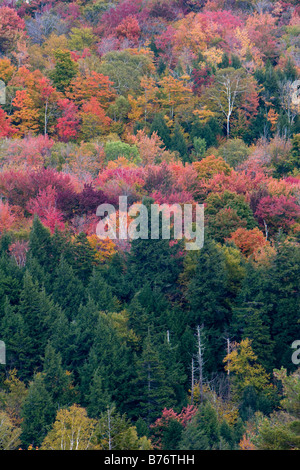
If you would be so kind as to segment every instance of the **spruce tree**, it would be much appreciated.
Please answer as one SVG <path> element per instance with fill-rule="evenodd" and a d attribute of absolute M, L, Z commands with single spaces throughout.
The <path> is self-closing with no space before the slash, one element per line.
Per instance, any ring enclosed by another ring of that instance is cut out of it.
<path fill-rule="evenodd" d="M 0 306 L 3 307 L 6 297 L 8 297 L 10 302 L 14 305 L 18 303 L 21 289 L 22 289 L 24 269 L 18 267 L 14 260 L 5 253 L 0 257 Z M 0 311 L 0 322 L 3 310 L 3 308 Z"/>
<path fill-rule="evenodd" d="M 163 408 L 173 406 L 176 401 L 175 393 L 168 381 L 166 368 L 161 358 L 157 347 L 149 330 L 147 336 L 144 341 L 142 352 L 136 363 L 137 378 L 134 379 L 135 389 L 138 393 L 135 395 L 139 397 L 137 405 L 137 415 L 143 418 L 149 426 L 160 414 Z"/>
<path fill-rule="evenodd" d="M 44 381 L 43 377 L 40 373 L 35 376 L 28 389 L 28 393 L 24 402 L 22 410 L 22 416 L 23 420 L 21 424 L 22 433 L 21 434 L 21 440 L 26 450 L 30 445 L 35 446 L 40 446 L 49 429 L 55 418 L 55 407 L 50 394 L 47 390 Z"/>
<path fill-rule="evenodd" d="M 45 350 L 43 369 L 42 373 L 45 387 L 51 397 L 54 404 L 59 408 L 68 406 L 76 399 L 72 381 L 72 377 L 71 373 L 63 369 L 62 365 L 62 361 L 60 353 L 57 353 L 49 341 Z"/>
<path fill-rule="evenodd" d="M 272 310 L 270 311 L 271 325 L 270 329 L 272 338 L 274 341 L 274 351 L 273 364 L 277 367 L 285 367 L 290 371 L 293 367 L 291 356 L 291 346 L 295 339 L 300 338 L 300 325 L 299 320 L 300 302 L 300 298 L 298 293 L 300 281 L 300 251 L 297 245 L 287 243 L 283 243 L 279 246 L 277 254 L 267 273 L 266 281 L 262 285 L 263 288 L 259 300 L 264 301 L 264 303 L 272 305 Z"/>
<path fill-rule="evenodd" d="M 273 368 L 274 343 L 271 338 L 270 327 L 268 324 L 264 323 L 262 317 L 263 315 L 260 308 L 261 304 L 255 302 L 251 303 L 250 302 L 240 307 L 235 307 L 233 310 L 233 315 L 232 326 L 235 325 L 235 335 L 236 340 L 249 338 L 252 342 L 252 347 L 254 352 L 258 357 L 258 359 L 261 364 L 266 370 L 271 372 Z"/>
<path fill-rule="evenodd" d="M 150 128 L 150 137 L 155 131 L 159 137 L 160 137 L 167 149 L 169 149 L 171 144 L 170 130 L 169 129 L 162 113 L 157 113 L 155 115 Z"/>
<path fill-rule="evenodd" d="M 113 293 L 112 288 L 108 284 L 104 278 L 102 271 L 96 268 L 95 267 L 91 276 L 87 289 L 88 295 L 92 298 L 97 305 L 99 309 L 104 312 L 112 312 L 120 310 L 120 305 L 116 297 Z"/>
<path fill-rule="evenodd" d="M 69 319 L 73 319 L 77 313 L 80 304 L 84 302 L 85 296 L 84 288 L 81 282 L 75 274 L 73 268 L 67 262 L 63 255 L 54 273 L 55 277 L 52 288 L 52 295 L 55 300 L 65 312 L 68 318 Z"/>
<path fill-rule="evenodd" d="M 28 367 L 27 356 L 27 351 L 29 347 L 31 338 L 26 335 L 24 320 L 17 307 L 12 305 L 6 296 L 3 309 L 3 316 L 0 323 L 1 335 L 1 340 L 4 341 L 6 348 L 6 363 L 10 370 L 16 369 L 19 375 L 23 378 L 24 371 Z"/>
<path fill-rule="evenodd" d="M 171 240 L 162 238 L 162 227 L 160 221 L 159 238 L 155 239 L 151 237 L 151 204 L 154 200 L 146 198 L 144 204 L 148 211 L 148 239 L 137 238 L 132 241 L 130 253 L 128 255 L 127 270 L 127 274 L 125 278 L 130 286 L 132 294 L 143 287 L 148 284 L 152 289 L 156 288 L 164 294 L 174 299 L 179 295 L 178 278 L 183 266 L 183 258 L 182 253 L 184 245 L 182 240 L 176 240 L 174 244 L 170 243 L 172 239 L 172 229 L 170 235 Z"/>
<path fill-rule="evenodd" d="M 24 353 L 26 356 L 26 367 L 22 368 L 22 376 L 24 380 L 32 377 L 34 372 L 41 369 L 41 360 L 43 356 L 49 333 L 49 327 L 56 316 L 56 307 L 52 300 L 47 295 L 44 289 L 41 289 L 37 282 L 33 281 L 32 277 L 28 271 L 25 271 L 23 287 L 20 296 L 20 302 L 17 308 L 18 315 L 22 318 L 23 328 L 23 333 L 25 338 Z"/>
<path fill-rule="evenodd" d="M 63 356 L 69 368 L 74 371 L 77 377 L 85 361 L 88 360 L 89 354 L 96 337 L 99 320 L 99 308 L 93 299 L 89 298 L 86 304 L 81 304 L 69 326 L 69 342 L 66 346 L 65 351 Z"/>
<path fill-rule="evenodd" d="M 34 258 L 39 264 L 46 274 L 45 281 L 46 282 L 48 277 L 52 274 L 55 267 L 55 260 L 53 256 L 53 247 L 51 234 L 49 229 L 42 224 L 39 218 L 35 215 L 29 238 L 29 250 L 27 255 L 27 259 Z"/>
<path fill-rule="evenodd" d="M 111 397 L 118 407 L 124 410 L 129 391 L 129 378 L 132 372 L 132 355 L 124 339 L 120 337 L 110 318 L 104 313 L 99 313 L 97 324 L 94 328 L 94 336 L 93 341 L 85 360 L 79 369 L 80 389 L 85 402 L 90 390 L 90 385 L 93 379 L 96 369 L 103 380 L 103 388 Z"/>
<path fill-rule="evenodd" d="M 188 150 L 185 138 L 180 125 L 178 122 L 176 122 L 171 140 L 170 146 L 171 150 L 178 152 L 181 160 L 186 163 L 187 159 Z"/>
<path fill-rule="evenodd" d="M 95 261 L 95 256 L 96 252 L 90 245 L 88 241 L 87 237 L 85 233 L 81 232 L 76 236 L 72 246 L 71 253 L 70 263 L 75 273 L 83 284 L 85 287 L 88 283 L 93 270 L 93 266 Z"/>
<path fill-rule="evenodd" d="M 182 438 L 179 447 L 182 450 L 214 450 L 218 449 L 220 440 L 220 428 L 216 412 L 210 403 L 201 404 L 195 415 L 187 425 L 182 435 Z"/>
<path fill-rule="evenodd" d="M 103 387 L 103 379 L 100 374 L 99 369 L 96 369 L 93 374 L 88 393 L 87 394 L 87 407 L 88 415 L 92 418 L 99 418 L 101 414 L 107 409 L 111 402 L 111 395 Z"/>
<path fill-rule="evenodd" d="M 204 246 L 200 252 L 198 259 L 194 277 L 190 281 L 188 286 L 187 297 L 190 308 L 190 319 L 189 324 L 192 326 L 202 325 L 205 327 L 207 342 L 207 370 L 211 372 L 219 368 L 223 369 L 222 362 L 225 351 L 224 335 L 230 323 L 231 317 L 231 309 L 228 301 L 229 295 L 227 284 L 227 275 L 224 255 L 215 242 L 206 238 Z"/>

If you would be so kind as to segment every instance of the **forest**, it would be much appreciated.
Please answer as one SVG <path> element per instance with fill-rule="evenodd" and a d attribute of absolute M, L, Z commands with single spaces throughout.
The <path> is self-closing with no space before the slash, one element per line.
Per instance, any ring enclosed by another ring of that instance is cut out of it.
<path fill-rule="evenodd" d="M 300 450 L 300 6 L 298 0 L 0 0 L 0 341 L 6 357 L 0 361 L 0 450 L 212 450 Z M 96 234 L 98 206 L 111 203 L 118 211 L 119 196 L 126 196 L 129 204 L 142 203 L 149 211 L 151 204 L 204 206 L 204 243 L 201 249 L 189 251 L 172 233 L 170 239 L 100 239 Z"/>

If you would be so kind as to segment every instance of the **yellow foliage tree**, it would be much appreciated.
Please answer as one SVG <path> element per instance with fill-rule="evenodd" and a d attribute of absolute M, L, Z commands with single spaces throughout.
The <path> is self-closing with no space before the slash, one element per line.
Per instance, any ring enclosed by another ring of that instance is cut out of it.
<path fill-rule="evenodd" d="M 190 87 L 186 86 L 185 81 L 185 77 L 183 77 L 183 80 L 174 78 L 170 75 L 166 75 L 163 79 L 158 82 L 160 89 L 160 94 L 158 98 L 158 102 L 162 108 L 168 110 L 170 119 L 173 120 L 176 109 L 179 105 L 187 104 L 192 96 L 192 91 Z"/>
<path fill-rule="evenodd" d="M 269 382 L 270 376 L 261 365 L 257 362 L 257 358 L 251 346 L 252 341 L 247 338 L 238 343 L 235 343 L 231 352 L 224 358 L 225 368 L 226 371 L 234 375 L 234 379 L 232 381 L 232 391 L 234 399 L 239 399 L 242 395 L 245 388 L 250 386 L 255 388 L 258 391 L 267 391 L 273 389 L 273 387 Z"/>
<path fill-rule="evenodd" d="M 198 162 L 193 162 L 193 166 L 197 173 L 199 179 L 208 179 L 212 178 L 215 174 L 224 173 L 225 175 L 229 175 L 231 173 L 232 169 L 225 161 L 222 157 L 215 157 L 214 155 L 210 155 Z"/>
<path fill-rule="evenodd" d="M 149 114 L 152 114 L 157 111 L 158 106 L 157 103 L 157 98 L 158 88 L 155 79 L 152 77 L 145 76 L 141 78 L 140 86 L 143 91 L 136 99 L 131 95 L 128 96 L 129 103 L 131 104 L 131 111 L 128 115 L 128 118 L 134 121 L 134 122 L 142 119 L 147 123 Z"/>
<path fill-rule="evenodd" d="M 96 424 L 96 420 L 88 418 L 86 410 L 78 405 L 73 405 L 68 409 L 60 409 L 57 413 L 56 420 L 51 429 L 45 438 L 40 449 L 43 450 L 90 450 L 95 449 L 95 445 L 93 442 Z"/>
<path fill-rule="evenodd" d="M 10 59 L 5 57 L 4 57 L 0 59 L 0 80 L 2 80 L 6 83 L 8 83 L 11 79 L 16 70 L 16 67 L 12 64 Z"/>

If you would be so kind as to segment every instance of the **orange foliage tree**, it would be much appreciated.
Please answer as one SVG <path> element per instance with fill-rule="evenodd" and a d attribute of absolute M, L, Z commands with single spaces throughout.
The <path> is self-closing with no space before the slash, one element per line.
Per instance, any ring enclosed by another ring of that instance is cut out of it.
<path fill-rule="evenodd" d="M 249 257 L 254 254 L 256 254 L 258 250 L 259 250 L 270 243 L 266 239 L 265 235 L 256 227 L 250 230 L 246 230 L 248 229 L 241 227 L 234 231 L 228 239 L 229 241 L 233 241 L 243 254 L 244 256 Z"/>

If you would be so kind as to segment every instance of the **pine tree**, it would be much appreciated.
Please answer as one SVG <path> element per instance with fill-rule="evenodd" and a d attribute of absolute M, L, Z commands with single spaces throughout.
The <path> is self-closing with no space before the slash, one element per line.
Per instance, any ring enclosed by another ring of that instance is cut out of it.
<path fill-rule="evenodd" d="M 262 314 L 260 308 L 260 304 L 255 302 L 251 303 L 250 302 L 240 307 L 233 308 L 233 317 L 232 321 L 236 326 L 236 332 L 235 337 L 239 340 L 248 338 L 252 340 L 252 346 L 253 350 L 258 357 L 259 361 L 266 370 L 271 371 L 273 367 L 274 342 L 272 341 L 270 331 L 270 325 L 263 323 Z"/>
<path fill-rule="evenodd" d="M 90 386 L 96 370 L 103 380 L 103 388 L 111 397 L 118 407 L 123 410 L 126 404 L 130 386 L 129 378 L 132 373 L 133 366 L 131 353 L 123 338 L 120 337 L 109 316 L 101 312 L 98 316 L 98 321 L 94 328 L 93 342 L 90 348 L 84 364 L 79 368 L 80 388 L 83 398 L 89 394 Z"/>
<path fill-rule="evenodd" d="M 42 374 L 45 386 L 52 399 L 56 406 L 63 407 L 68 405 L 76 398 L 72 382 L 72 377 L 71 373 L 63 369 L 61 355 L 55 351 L 50 342 L 48 342 L 45 351 L 44 361 Z"/>
<path fill-rule="evenodd" d="M 290 371 L 293 365 L 291 359 L 291 345 L 296 338 L 300 337 L 300 325 L 299 321 L 300 299 L 298 294 L 300 277 L 300 252 L 298 247 L 291 244 L 287 244 L 283 243 L 278 249 L 277 255 L 275 259 L 267 273 L 266 282 L 262 284 L 262 289 L 259 301 L 274 306 L 270 312 L 271 320 L 271 335 L 274 341 L 274 349 L 273 366 L 277 364 L 280 367 L 285 367 Z"/>
<path fill-rule="evenodd" d="M 126 276 L 127 266 L 127 257 L 121 252 L 117 251 L 112 257 L 109 264 L 102 267 L 100 265 L 98 268 L 102 273 L 105 280 L 109 286 L 113 295 L 121 302 L 127 301 L 129 296 L 130 291 L 130 287 Z"/>
<path fill-rule="evenodd" d="M 179 293 L 179 289 L 177 284 L 179 275 L 182 268 L 183 262 L 182 250 L 184 249 L 182 240 L 175 241 L 172 245 L 169 239 L 162 239 L 161 226 L 160 222 L 159 239 L 152 239 L 151 234 L 151 207 L 152 199 L 145 199 L 144 204 L 148 211 L 148 239 L 136 239 L 132 241 L 130 254 L 128 254 L 127 271 L 126 279 L 131 288 L 132 293 L 148 284 L 152 289 L 156 288 L 164 294 L 175 298 Z M 172 240 L 172 230 L 170 236 Z"/>
<path fill-rule="evenodd" d="M 231 312 L 228 303 L 227 275 L 224 255 L 215 242 L 207 239 L 199 255 L 195 273 L 189 284 L 188 289 L 187 296 L 190 307 L 190 325 L 204 325 L 206 333 L 207 343 L 207 356 L 208 358 L 206 366 L 208 371 L 212 371 L 221 366 L 224 353 L 224 334 L 230 323 Z"/>
<path fill-rule="evenodd" d="M 45 271 L 45 272 L 50 273 L 53 271 L 53 261 L 52 248 L 53 250 L 50 230 L 43 225 L 40 220 L 37 216 L 35 216 L 33 222 L 32 228 L 30 233 L 29 242 L 29 248 L 28 257 L 34 257 Z"/>
<path fill-rule="evenodd" d="M 25 328 L 24 321 L 16 306 L 12 306 L 7 296 L 4 303 L 2 320 L 0 324 L 1 328 L 1 340 L 5 342 L 6 348 L 6 360 L 7 366 L 11 369 L 17 369 L 22 377 L 24 369 L 26 370 L 27 364 L 27 349 L 31 339 L 25 334 Z"/>
<path fill-rule="evenodd" d="M 129 305 L 127 309 L 129 317 L 129 324 L 131 328 L 133 328 L 139 339 L 139 348 L 141 348 L 143 339 L 147 332 L 147 328 L 149 317 L 149 315 L 145 306 L 143 306 L 139 298 L 139 290 L 134 296 Z"/>
<path fill-rule="evenodd" d="M 5 253 L 0 257 L 0 305 L 3 306 L 7 295 L 10 302 L 14 305 L 18 303 L 20 293 L 22 286 L 24 270 L 18 267 L 14 260 Z M 3 308 L 0 311 L 0 322 L 2 316 Z"/>
<path fill-rule="evenodd" d="M 217 413 L 209 402 L 208 402 L 201 405 L 195 415 L 187 425 L 182 434 L 182 438 L 179 447 L 182 450 L 215 450 L 219 449 L 220 443 L 220 426 L 218 422 Z"/>
<path fill-rule="evenodd" d="M 30 274 L 31 275 L 33 280 L 46 289 L 47 293 L 51 292 L 52 281 L 53 273 L 46 272 L 44 268 L 42 267 L 37 258 L 30 255 L 27 257 L 26 264 L 26 269 Z"/>
<path fill-rule="evenodd" d="M 187 156 L 188 152 L 187 146 L 183 132 L 182 132 L 180 124 L 176 122 L 171 140 L 170 146 L 171 150 L 176 151 L 179 153 L 180 159 L 184 162 L 188 161 L 187 160 Z"/>
<path fill-rule="evenodd" d="M 73 319 L 76 314 L 80 304 L 84 302 L 85 296 L 84 290 L 83 286 L 81 282 L 75 274 L 73 269 L 67 262 L 63 256 L 62 256 L 58 265 L 55 271 L 55 278 L 52 289 L 52 294 L 55 300 L 65 312 L 68 318 L 69 319 Z"/>
<path fill-rule="evenodd" d="M 174 392 L 174 402 L 175 406 L 179 407 L 183 405 L 186 399 L 186 396 L 184 387 L 186 383 L 187 378 L 184 369 L 179 352 L 179 346 L 175 339 L 169 331 L 165 331 L 163 335 L 164 337 L 162 343 L 158 347 L 159 354 L 161 358 L 164 367 L 166 371 L 166 378 L 168 385 L 172 390 L 172 395 Z"/>
<path fill-rule="evenodd" d="M 56 307 L 52 300 L 47 295 L 44 289 L 41 289 L 37 282 L 33 281 L 32 277 L 28 271 L 25 271 L 23 287 L 20 296 L 20 302 L 17 308 L 17 315 L 22 318 L 23 330 L 25 341 L 23 348 L 24 354 L 26 357 L 26 365 L 20 372 L 24 380 L 32 377 L 34 372 L 41 369 L 41 358 L 43 357 L 48 335 L 49 326 L 56 317 Z"/>
<path fill-rule="evenodd" d="M 72 247 L 71 254 L 72 258 L 70 260 L 71 265 L 75 273 L 84 285 L 85 287 L 88 283 L 93 270 L 93 266 L 95 262 L 95 256 L 96 252 L 94 250 L 90 245 L 88 241 L 85 233 L 81 232 L 76 237 Z"/>
<path fill-rule="evenodd" d="M 104 312 L 111 312 L 118 311 L 120 307 L 117 297 L 113 295 L 112 288 L 108 285 L 103 276 L 103 272 L 95 267 L 91 276 L 87 289 L 87 292 L 97 305 L 99 309 Z"/>
<path fill-rule="evenodd" d="M 23 420 L 21 426 L 22 431 L 21 436 L 21 440 L 24 447 L 27 448 L 31 445 L 34 446 L 40 446 L 49 428 L 55 417 L 55 407 L 51 398 L 51 396 L 47 390 L 42 376 L 40 373 L 35 376 L 28 389 L 28 393 L 24 402 L 22 413 Z"/>
<path fill-rule="evenodd" d="M 137 370 L 137 377 L 134 381 L 139 398 L 139 402 L 137 408 L 137 414 L 147 421 L 148 426 L 159 416 L 163 408 L 173 406 L 175 399 L 175 393 L 167 379 L 166 369 L 161 358 L 160 358 L 158 350 L 153 341 L 152 335 L 149 330 L 148 334 L 144 341 L 143 348 L 141 355 L 137 360 L 136 366 Z"/>
<path fill-rule="evenodd" d="M 52 321 L 49 327 L 49 333 L 48 338 L 52 345 L 55 350 L 61 354 L 62 361 L 62 365 L 65 367 L 70 364 L 69 358 L 70 354 L 74 353 L 74 344 L 73 337 L 71 333 L 71 327 L 72 323 L 69 322 L 65 313 L 57 304 L 56 309 L 56 317 Z"/>
<path fill-rule="evenodd" d="M 152 124 L 151 124 L 149 136 L 150 136 L 155 132 L 156 132 L 163 142 L 165 146 L 169 149 L 171 144 L 170 130 L 169 129 L 164 118 L 163 114 L 159 113 L 156 113 L 154 117 Z"/>
<path fill-rule="evenodd" d="M 111 395 L 103 387 L 103 380 L 98 369 L 97 368 L 94 372 L 91 383 L 90 382 L 89 392 L 87 398 L 88 405 L 87 406 L 88 415 L 93 418 L 99 418 L 101 414 L 105 411 L 111 402 Z"/>
<path fill-rule="evenodd" d="M 170 303 L 160 289 L 156 285 L 152 286 L 148 283 L 144 283 L 146 284 L 138 290 L 128 307 L 130 322 L 130 326 L 143 340 L 147 334 L 148 325 L 152 325 L 155 328 L 164 328 L 168 329 L 168 314 L 171 307 Z"/>
<path fill-rule="evenodd" d="M 85 361 L 88 359 L 90 351 L 94 343 L 99 321 L 99 308 L 93 299 L 89 298 L 85 304 L 81 304 L 72 321 L 69 326 L 68 337 L 68 341 L 66 344 L 65 350 L 62 356 L 68 365 L 68 366 L 77 376 Z"/>

